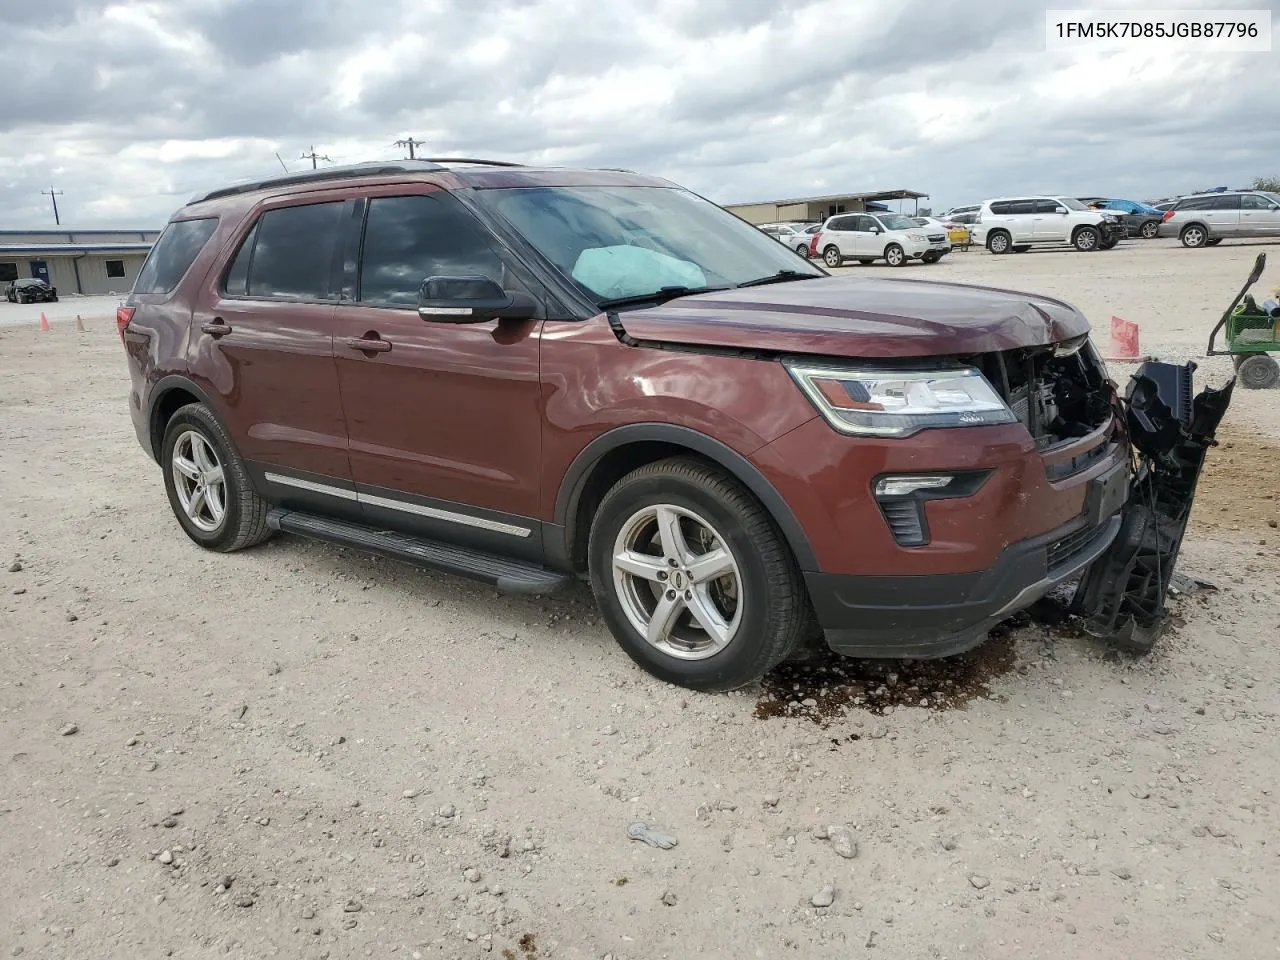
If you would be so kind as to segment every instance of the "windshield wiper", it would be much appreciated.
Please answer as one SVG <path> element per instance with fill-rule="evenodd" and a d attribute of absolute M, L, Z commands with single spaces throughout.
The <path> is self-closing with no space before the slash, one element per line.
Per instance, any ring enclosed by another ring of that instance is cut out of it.
<path fill-rule="evenodd" d="M 598 302 L 598 307 L 605 309 L 622 306 L 650 303 L 659 304 L 675 298 L 687 295 L 721 291 L 729 288 L 708 286 L 697 288 L 685 286 L 665 286 L 657 290 L 648 293 L 605 299 Z"/>
<path fill-rule="evenodd" d="M 805 274 L 795 270 L 785 269 L 775 274 L 750 280 L 737 284 L 737 288 L 744 288 L 805 279 L 816 279 L 822 274 Z"/>

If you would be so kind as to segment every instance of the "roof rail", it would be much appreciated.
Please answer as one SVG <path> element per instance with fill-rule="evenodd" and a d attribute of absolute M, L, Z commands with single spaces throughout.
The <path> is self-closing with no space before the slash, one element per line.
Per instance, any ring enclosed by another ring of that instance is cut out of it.
<path fill-rule="evenodd" d="M 444 157 L 440 158 L 432 157 L 430 158 L 420 158 L 428 162 L 439 164 L 452 163 L 485 165 L 501 167 L 521 167 L 526 166 L 523 164 L 505 161 L 472 158 L 452 157 Z"/>
<path fill-rule="evenodd" d="M 393 161 L 376 161 L 345 165 L 332 166 L 299 173 L 247 181 L 199 194 L 188 201 L 187 206 L 213 199 L 247 193 L 267 188 L 298 185 L 329 180 L 439 171 L 445 169 L 434 162 L 422 159 Z"/>

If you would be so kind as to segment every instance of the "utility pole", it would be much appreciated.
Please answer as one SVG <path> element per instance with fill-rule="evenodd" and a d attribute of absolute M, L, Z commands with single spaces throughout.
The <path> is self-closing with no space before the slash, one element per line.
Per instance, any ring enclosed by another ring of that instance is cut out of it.
<path fill-rule="evenodd" d="M 300 159 L 310 159 L 312 163 L 313 169 L 317 169 L 317 163 L 319 160 L 323 160 L 327 162 L 334 162 L 326 155 L 320 155 L 315 152 L 313 144 L 310 149 L 311 153 L 305 153 L 301 155 Z"/>
<path fill-rule="evenodd" d="M 409 155 L 408 159 L 415 159 L 415 147 L 424 145 L 426 141 L 420 140 L 416 140 L 411 137 L 395 141 L 394 145 L 408 148 Z"/>
<path fill-rule="evenodd" d="M 55 219 L 55 224 L 60 226 L 60 220 L 56 198 L 58 195 L 62 195 L 63 191 L 57 190 L 51 186 L 49 190 L 41 190 L 42 195 L 47 195 L 51 197 Z"/>

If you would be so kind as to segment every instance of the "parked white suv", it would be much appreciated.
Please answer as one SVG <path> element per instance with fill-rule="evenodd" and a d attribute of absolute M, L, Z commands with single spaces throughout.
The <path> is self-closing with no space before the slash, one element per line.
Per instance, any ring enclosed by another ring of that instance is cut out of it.
<path fill-rule="evenodd" d="M 1059 196 L 1023 196 L 987 200 L 982 204 L 977 218 L 970 229 L 974 243 L 982 244 L 993 253 L 1025 252 L 1034 245 L 1051 244 L 1070 244 L 1080 251 L 1106 250 L 1115 246 L 1126 234 L 1126 228 L 1114 214 L 1089 208 L 1075 198 Z"/>
<path fill-rule="evenodd" d="M 828 267 L 838 267 L 847 260 L 854 259 L 863 264 L 869 264 L 878 259 L 883 259 L 891 266 L 903 266 L 912 259 L 919 259 L 926 263 L 936 263 L 953 249 L 945 230 L 920 227 L 911 219 L 897 213 L 861 213 L 857 214 L 842 214 L 829 218 L 815 236 L 810 248 L 810 256 L 820 255 Z"/>
<path fill-rule="evenodd" d="M 1280 194 L 1261 191 L 1237 191 L 1190 196 L 1179 199 L 1165 214 L 1158 233 L 1160 237 L 1177 236 L 1184 246 L 1193 248 L 1219 244 L 1223 238 L 1280 237 Z"/>

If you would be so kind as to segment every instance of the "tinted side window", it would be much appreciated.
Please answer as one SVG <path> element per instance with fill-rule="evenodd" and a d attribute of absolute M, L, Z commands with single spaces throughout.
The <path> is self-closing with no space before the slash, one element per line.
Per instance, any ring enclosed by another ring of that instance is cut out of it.
<path fill-rule="evenodd" d="M 1055 201 L 1048 199 L 1033 200 L 1033 212 L 1039 214 L 1050 213 L 1054 213 L 1059 205 Z"/>
<path fill-rule="evenodd" d="M 990 210 L 993 215 L 1006 215 L 1010 213 L 1011 203 L 1006 201 L 1001 201 L 999 202 L 994 202 L 990 204 Z"/>
<path fill-rule="evenodd" d="M 1036 202 L 1032 200 L 1016 200 L 1009 203 L 1009 213 L 1013 215 L 1022 215 L 1034 213 Z"/>
<path fill-rule="evenodd" d="M 850 217 L 836 217 L 830 221 L 828 229 L 834 231 L 848 231 L 853 229 L 853 223 L 856 218 Z"/>
<path fill-rule="evenodd" d="M 248 296 L 248 272 L 258 228 L 256 222 L 241 245 L 235 257 L 227 274 L 223 288 L 226 293 L 233 296 Z"/>
<path fill-rule="evenodd" d="M 330 285 L 334 248 L 338 235 L 342 202 L 332 202 L 269 210 L 254 228 L 251 258 L 248 264 L 248 295 L 257 298 L 273 298 L 293 300 L 321 300 L 335 298 Z"/>
<path fill-rule="evenodd" d="M 217 218 L 201 219 L 171 222 L 157 240 L 142 268 L 134 286 L 134 292 L 142 294 L 167 294 L 176 287 L 212 234 L 217 224 Z"/>
<path fill-rule="evenodd" d="M 363 302 L 416 308 L 422 281 L 433 276 L 486 276 L 507 287 L 503 263 L 472 215 L 447 196 L 416 195 L 412 196 L 375 198 L 370 201 L 361 257 L 359 299 Z"/>
<path fill-rule="evenodd" d="M 1269 210 L 1272 204 L 1269 200 L 1261 196 L 1255 195 L 1245 195 L 1241 197 L 1241 205 L 1242 209 L 1253 210 Z"/>

